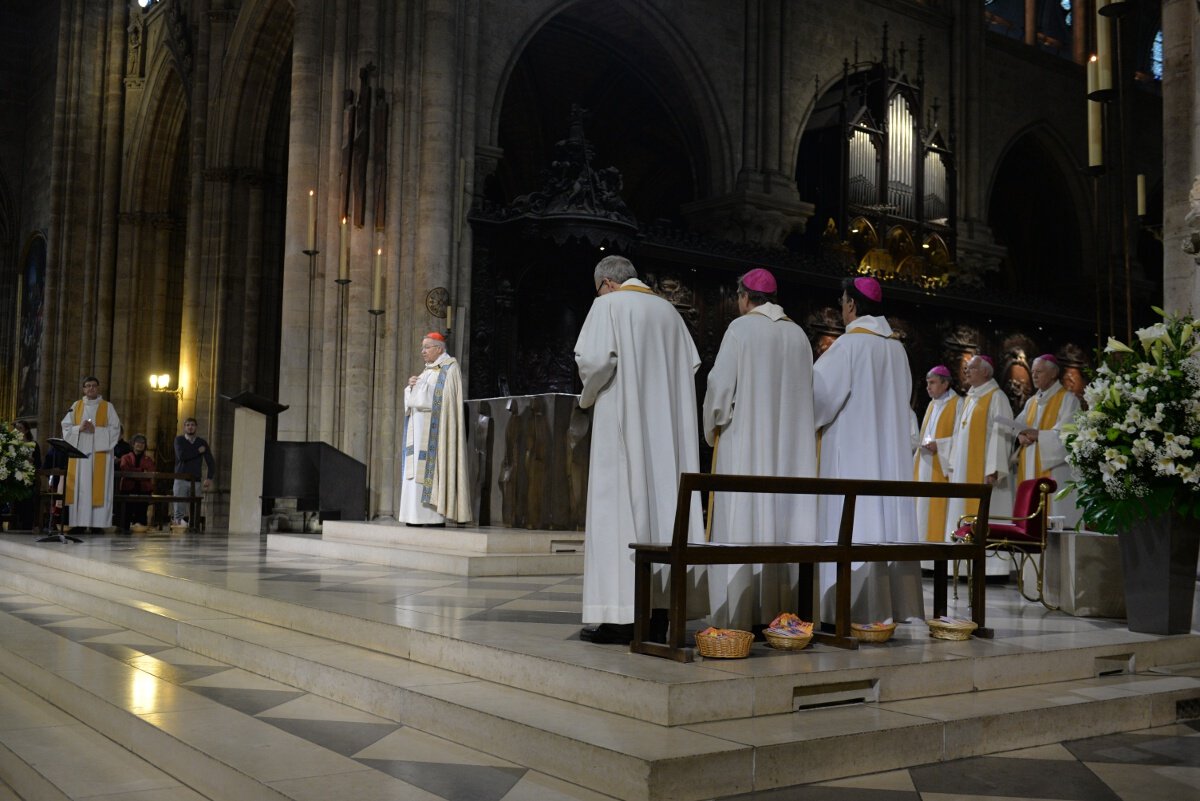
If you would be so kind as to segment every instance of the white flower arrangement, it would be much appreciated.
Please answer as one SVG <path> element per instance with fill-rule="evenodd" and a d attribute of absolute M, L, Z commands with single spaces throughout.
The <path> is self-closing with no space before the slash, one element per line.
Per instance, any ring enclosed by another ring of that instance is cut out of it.
<path fill-rule="evenodd" d="M 1079 412 L 1061 434 L 1067 449 L 1067 459 L 1078 477 L 1073 484 L 1085 521 L 1096 530 L 1110 532 L 1128 528 L 1132 522 L 1177 510 L 1182 516 L 1200 518 L 1200 328 L 1193 317 L 1170 317 L 1162 309 L 1153 309 L 1165 320 L 1137 331 L 1133 347 L 1110 337 L 1100 363 L 1084 393 L 1085 411 Z"/>
<path fill-rule="evenodd" d="M 10 423 L 0 422 L 0 503 L 21 500 L 31 495 L 35 487 L 36 475 L 36 466 L 33 462 L 34 442 L 24 440 L 24 435 Z"/>

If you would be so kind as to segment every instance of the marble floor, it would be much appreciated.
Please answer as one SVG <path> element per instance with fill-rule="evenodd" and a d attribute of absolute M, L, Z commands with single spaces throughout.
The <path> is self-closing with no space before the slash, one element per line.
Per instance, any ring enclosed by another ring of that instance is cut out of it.
<path fill-rule="evenodd" d="M 127 694 L 164 707 L 140 712 L 204 719 L 213 748 L 224 749 L 233 761 L 277 761 L 268 782 L 292 796 L 331 799 L 395 798 L 458 801 L 603 801 L 607 796 L 295 688 L 11 588 L 0 569 L 0 649 L 19 645 L 107 676 Z M 569 659 L 611 665 L 620 654 L 619 669 L 637 674 L 682 667 L 651 658 L 627 655 L 621 647 L 579 643 L 581 576 L 467 578 L 268 550 L 264 539 L 207 535 L 93 538 L 69 551 L 75 555 L 364 618 L 470 638 L 505 641 L 538 653 L 547 641 L 562 643 Z M 727 798 L 772 801 L 1035 799 L 1155 801 L 1200 798 L 1200 721 L 1194 719 L 1155 729 L 1103 736 Z M 1074 618 L 1023 602 L 1010 587 L 989 587 L 989 621 L 999 637 L 1027 642 L 1064 636 L 1129 637 L 1121 621 Z M 53 744 L 52 732 L 74 728 L 73 720 L 0 676 L 0 746 L 32 759 Z M 200 798 L 164 778 L 113 778 L 110 788 L 89 775 L 106 745 L 56 752 L 55 764 L 73 798 Z M 892 649 L 923 648 L 914 623 L 901 628 Z M 739 669 L 769 669 L 781 655 L 759 649 Z M 12 797 L 4 782 L 13 783 L 0 760 L 0 799 Z M 815 651 L 815 658 L 848 659 L 853 655 Z M 1200 676 L 1199 664 L 1174 667 L 1186 675 Z"/>

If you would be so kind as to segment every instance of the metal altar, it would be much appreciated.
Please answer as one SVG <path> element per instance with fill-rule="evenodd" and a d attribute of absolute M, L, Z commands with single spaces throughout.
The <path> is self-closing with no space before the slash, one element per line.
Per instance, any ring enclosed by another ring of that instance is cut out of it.
<path fill-rule="evenodd" d="M 591 421 L 590 413 L 579 408 L 577 394 L 543 394 L 467 400 L 468 457 L 475 502 L 474 515 L 478 524 L 542 530 L 583 530 L 585 525 Z"/>

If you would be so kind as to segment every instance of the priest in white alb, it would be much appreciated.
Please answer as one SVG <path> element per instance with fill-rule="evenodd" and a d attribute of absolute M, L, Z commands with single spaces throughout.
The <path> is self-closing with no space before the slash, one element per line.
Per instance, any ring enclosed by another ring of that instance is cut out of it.
<path fill-rule="evenodd" d="M 1034 360 L 1031 371 L 1036 393 L 1029 398 L 1017 420 L 1026 426 L 1017 436 L 1018 448 L 1014 484 L 1038 477 L 1051 477 L 1061 490 L 1072 479 L 1072 471 L 1066 460 L 1066 449 L 1060 438 L 1063 426 L 1071 422 L 1080 407 L 1079 399 L 1059 382 L 1060 367 L 1055 355 L 1044 354 Z M 1049 514 L 1064 517 L 1064 528 L 1075 528 L 1081 516 L 1074 501 L 1074 492 L 1060 499 L 1052 499 Z"/>
<path fill-rule="evenodd" d="M 841 311 L 846 330 L 814 364 L 815 423 L 820 434 L 819 473 L 822 478 L 909 481 L 912 475 L 911 408 L 912 377 L 906 351 L 882 313 L 882 288 L 873 277 L 846 278 L 842 284 Z M 855 563 L 851 577 L 852 622 L 863 623 L 924 617 L 919 564 L 915 562 Z M 853 541 L 917 542 L 918 538 L 914 500 L 910 497 L 859 497 L 856 508 Z M 841 496 L 820 496 L 818 506 L 818 532 L 824 541 L 837 541 L 842 505 Z M 835 565 L 821 566 L 822 606 L 825 620 L 831 623 L 836 584 Z"/>
<path fill-rule="evenodd" d="M 634 614 L 634 558 L 629 543 L 670 543 L 672 535 L 680 473 L 699 471 L 698 427 L 695 378 L 701 360 L 688 329 L 674 306 L 637 279 L 633 265 L 624 257 L 608 256 L 596 265 L 593 277 L 597 294 L 575 344 L 575 357 L 582 383 L 580 407 L 593 410 L 586 522 L 581 638 L 596 643 L 628 643 L 632 637 Z M 702 617 L 708 613 L 707 592 L 693 577 L 689 591 L 688 618 Z M 698 496 L 692 495 L 689 540 L 703 542 L 703 526 Z M 666 607 L 662 570 L 652 591 L 655 607 Z M 652 636 L 661 640 L 666 630 L 656 631 L 652 621 Z"/>
<path fill-rule="evenodd" d="M 739 278 L 736 297 L 740 316 L 728 326 L 709 376 L 702 409 L 705 438 L 714 448 L 713 473 L 772 476 L 811 477 L 816 475 L 815 438 L 812 401 L 812 348 L 806 334 L 776 302 L 777 281 L 767 269 L 755 268 Z M 815 496 L 779 494 L 716 493 L 712 505 L 711 536 L 713 542 L 751 544 L 815 542 Z M 779 612 L 796 610 L 796 567 L 787 565 L 713 565 L 707 570 L 714 625 L 747 630 L 769 623 Z"/>
<path fill-rule="evenodd" d="M 913 465 L 913 480 L 944 484 L 949 481 L 944 464 L 952 455 L 952 443 L 957 421 L 961 397 L 951 387 L 951 372 L 945 365 L 937 365 L 926 373 L 926 387 L 930 400 L 920 427 L 919 442 Z M 920 538 L 928 541 L 943 542 L 947 531 L 947 498 L 916 497 L 917 520 Z"/>
<path fill-rule="evenodd" d="M 410 377 L 404 391 L 405 413 L 400 502 L 397 520 L 411 526 L 443 526 L 447 520 L 464 524 L 472 519 L 470 487 L 467 473 L 461 371 L 457 361 L 446 353 L 445 339 L 441 333 L 431 332 L 423 337 L 420 353 L 425 365 L 421 373 Z"/>
<path fill-rule="evenodd" d="M 959 483 L 986 483 L 992 486 L 989 508 L 998 515 L 1011 515 L 1013 498 L 1009 475 L 1009 458 L 1013 445 L 1011 426 L 996 423 L 1002 419 L 1011 424 L 1012 409 L 1008 398 L 993 377 L 994 366 L 991 357 L 977 354 L 970 359 L 965 369 L 968 391 L 962 402 L 953 440 L 951 457 L 945 464 L 948 468 L 951 481 Z M 965 514 L 975 514 L 979 500 L 973 499 L 952 498 L 947 505 L 947 535 L 957 529 L 959 519 Z M 987 562 L 987 575 L 1008 575 L 1010 563 L 999 557 L 991 556 Z"/>
<path fill-rule="evenodd" d="M 112 521 L 114 481 L 114 460 L 112 451 L 120 436 L 121 423 L 113 405 L 101 397 L 98 377 L 90 376 L 83 380 L 83 398 L 74 402 L 61 422 L 62 438 L 88 457 L 68 459 L 64 499 L 70 510 L 69 522 L 72 529 L 86 529 L 95 531 L 109 527 Z"/>

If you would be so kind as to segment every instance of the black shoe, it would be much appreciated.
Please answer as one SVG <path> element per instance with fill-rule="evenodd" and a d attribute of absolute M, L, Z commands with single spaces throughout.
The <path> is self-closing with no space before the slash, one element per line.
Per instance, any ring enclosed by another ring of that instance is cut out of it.
<path fill-rule="evenodd" d="M 615 624 L 603 623 L 596 626 L 588 626 L 580 631 L 580 640 L 597 644 L 614 644 L 627 645 L 631 643 L 633 636 L 633 624 Z"/>
<path fill-rule="evenodd" d="M 68 533 L 74 535 L 88 533 L 88 529 L 86 527 L 78 526 L 73 526 L 69 528 Z"/>

